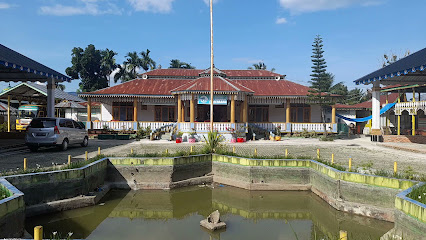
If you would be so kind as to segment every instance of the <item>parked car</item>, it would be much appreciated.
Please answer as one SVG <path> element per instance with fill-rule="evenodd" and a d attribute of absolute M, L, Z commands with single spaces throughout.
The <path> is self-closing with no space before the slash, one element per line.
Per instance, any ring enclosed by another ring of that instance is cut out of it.
<path fill-rule="evenodd" d="M 27 132 L 25 138 L 26 145 L 28 146 L 31 151 L 37 151 L 39 147 L 44 146 L 56 146 L 63 151 L 67 150 L 69 144 L 79 144 L 83 147 L 86 147 L 88 144 L 88 133 L 83 123 L 81 122 L 77 122 L 71 119 L 61 118 L 34 118 L 31 122 L 27 129 Z"/>

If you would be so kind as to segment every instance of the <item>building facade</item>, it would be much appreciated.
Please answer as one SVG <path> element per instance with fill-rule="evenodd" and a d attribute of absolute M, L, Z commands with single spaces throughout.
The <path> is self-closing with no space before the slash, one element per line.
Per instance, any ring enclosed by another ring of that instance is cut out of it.
<path fill-rule="evenodd" d="M 152 130 L 166 125 L 175 124 L 181 132 L 210 132 L 210 69 L 205 70 L 189 69 L 158 69 L 142 74 L 139 78 L 118 85 L 93 92 L 83 93 L 78 96 L 87 98 L 89 116 L 91 103 L 95 101 L 102 103 L 101 109 L 102 121 L 95 121 L 88 119 L 88 126 L 93 129 L 99 129 L 107 126 L 112 129 L 136 129 L 138 125 L 142 127 L 150 126 Z M 323 132 L 323 126 L 321 122 L 321 106 L 308 97 L 310 88 L 284 79 L 285 76 L 267 70 L 221 70 L 214 68 L 213 84 L 214 88 L 213 109 L 214 128 L 220 132 L 226 133 L 230 130 L 245 129 L 250 125 L 267 130 L 276 130 L 278 126 L 281 132 L 293 132 L 310 131 Z M 326 116 L 328 132 L 337 132 L 334 114 L 336 110 L 330 108 Z"/>

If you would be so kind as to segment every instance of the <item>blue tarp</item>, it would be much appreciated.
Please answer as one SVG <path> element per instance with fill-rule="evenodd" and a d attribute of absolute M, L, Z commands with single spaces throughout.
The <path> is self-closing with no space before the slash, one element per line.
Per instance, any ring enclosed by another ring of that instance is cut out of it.
<path fill-rule="evenodd" d="M 353 122 L 366 122 L 372 119 L 372 116 L 370 116 L 362 118 L 356 118 L 356 119 L 345 117 L 339 114 L 336 114 L 336 116 L 342 119 Z M 383 107 L 380 111 L 380 115 L 381 115 L 386 112 L 390 109 L 395 106 L 396 103 L 389 103 Z"/>

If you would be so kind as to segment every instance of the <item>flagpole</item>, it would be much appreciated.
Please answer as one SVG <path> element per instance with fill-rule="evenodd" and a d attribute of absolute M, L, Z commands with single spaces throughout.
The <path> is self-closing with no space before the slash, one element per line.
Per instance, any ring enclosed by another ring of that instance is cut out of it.
<path fill-rule="evenodd" d="M 210 68 L 211 72 L 210 77 L 210 131 L 213 132 L 213 112 L 214 106 L 213 102 L 214 100 L 213 89 L 214 91 L 213 84 L 213 69 L 214 65 L 213 60 L 214 62 L 213 53 L 213 0 L 210 0 L 210 22 L 211 48 L 211 63 Z"/>

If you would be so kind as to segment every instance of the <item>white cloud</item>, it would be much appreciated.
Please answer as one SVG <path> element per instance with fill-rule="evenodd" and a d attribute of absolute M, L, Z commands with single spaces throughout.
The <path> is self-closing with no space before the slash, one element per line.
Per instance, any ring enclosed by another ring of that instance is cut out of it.
<path fill-rule="evenodd" d="M 276 23 L 277 24 L 283 24 L 287 23 L 287 19 L 282 17 L 281 18 L 277 18 Z"/>
<path fill-rule="evenodd" d="M 4 2 L 0 2 L 0 9 L 8 9 L 12 7 L 13 6 L 9 4 Z"/>
<path fill-rule="evenodd" d="M 290 10 L 294 14 L 309 12 L 313 12 L 325 10 L 332 10 L 347 7 L 353 5 L 369 6 L 374 5 L 382 4 L 384 0 L 279 0 L 281 6 L 286 9 Z"/>
<path fill-rule="evenodd" d="M 39 13 L 45 15 L 63 16 L 82 15 L 95 15 L 112 14 L 116 14 L 120 15 L 122 12 L 117 6 L 108 0 L 76 0 L 77 4 L 74 6 L 68 5 L 56 4 L 52 6 L 44 6 L 40 7 Z M 100 4 L 98 3 L 103 2 Z"/>
<path fill-rule="evenodd" d="M 209 6 L 210 6 L 210 0 L 203 0 L 206 5 Z M 220 0 L 213 0 L 213 4 L 215 4 Z"/>
<path fill-rule="evenodd" d="M 154 12 L 163 13 L 167 13 L 171 11 L 172 9 L 172 4 L 174 0 L 128 0 L 128 1 L 133 8 L 137 11 Z"/>

